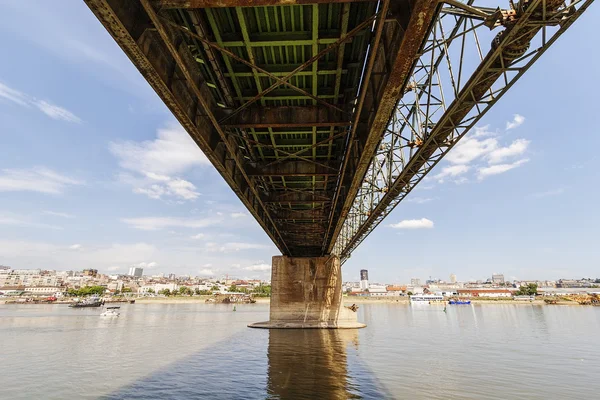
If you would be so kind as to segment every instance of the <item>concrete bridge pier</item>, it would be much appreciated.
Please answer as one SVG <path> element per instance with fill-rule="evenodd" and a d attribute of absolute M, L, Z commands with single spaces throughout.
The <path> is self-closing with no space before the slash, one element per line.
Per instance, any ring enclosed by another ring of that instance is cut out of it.
<path fill-rule="evenodd" d="M 272 261 L 271 294 L 270 305 L 270 320 L 248 325 L 254 328 L 347 329 L 363 328 L 367 325 L 357 322 L 357 313 L 348 308 L 344 307 L 342 299 L 342 280 L 340 259 L 336 256 L 316 257 L 301 257 L 273 256 Z"/>

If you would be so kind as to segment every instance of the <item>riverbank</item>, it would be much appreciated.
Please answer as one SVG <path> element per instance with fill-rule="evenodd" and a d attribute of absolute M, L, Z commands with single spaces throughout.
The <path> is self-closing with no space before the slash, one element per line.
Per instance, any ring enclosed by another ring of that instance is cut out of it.
<path fill-rule="evenodd" d="M 135 298 L 135 304 L 189 304 L 206 303 L 206 300 L 214 296 L 206 295 L 208 296 L 197 296 L 189 297 L 185 296 L 169 297 L 145 297 Z M 407 305 L 411 303 L 407 296 L 397 297 L 357 297 L 344 296 L 343 301 L 344 305 L 357 304 L 402 304 Z M 559 301 L 555 304 L 548 304 L 541 300 L 537 299 L 532 301 L 517 301 L 510 299 L 471 299 L 471 304 L 483 305 L 496 304 L 531 305 L 558 306 L 563 305 L 576 306 L 580 305 L 575 301 Z M 0 304 L 71 304 L 73 301 L 60 301 L 49 303 L 17 302 L 13 299 L 8 298 L 0 300 Z M 265 297 L 255 297 L 256 304 L 268 304 L 271 298 Z M 106 303 L 125 302 L 127 301 L 107 301 Z M 439 303 L 440 305 L 445 303 Z"/>

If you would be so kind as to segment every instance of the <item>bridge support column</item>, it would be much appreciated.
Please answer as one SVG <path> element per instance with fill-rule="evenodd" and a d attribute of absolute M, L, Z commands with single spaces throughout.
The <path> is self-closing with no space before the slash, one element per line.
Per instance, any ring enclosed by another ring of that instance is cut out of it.
<path fill-rule="evenodd" d="M 270 313 L 270 320 L 249 325 L 254 328 L 304 328 L 348 329 L 365 327 L 367 325 L 357 322 L 357 313 L 344 306 L 342 300 L 342 285 L 341 264 L 339 258 L 334 256 L 320 257 L 299 257 L 273 256 L 272 263 Z"/>

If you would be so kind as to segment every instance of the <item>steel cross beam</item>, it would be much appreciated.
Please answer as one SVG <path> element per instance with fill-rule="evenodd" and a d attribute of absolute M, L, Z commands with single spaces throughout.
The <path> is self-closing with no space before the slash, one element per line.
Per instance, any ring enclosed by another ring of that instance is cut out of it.
<path fill-rule="evenodd" d="M 419 59 L 415 63 L 407 92 L 398 103 L 366 175 L 335 243 L 333 252 L 346 260 L 357 247 L 448 152 L 528 69 L 571 25 L 591 4 L 594 0 L 579 0 L 566 4 L 560 0 L 521 0 L 513 11 L 489 13 L 483 19 L 480 11 L 469 13 L 468 7 L 454 7 L 452 0 L 449 7 L 443 8 L 434 20 L 427 41 L 423 44 Z M 484 58 L 480 37 L 491 37 L 491 48 Z M 503 30 L 493 37 L 486 26 L 504 26 Z M 479 56 L 481 63 L 471 67 L 464 60 Z"/>

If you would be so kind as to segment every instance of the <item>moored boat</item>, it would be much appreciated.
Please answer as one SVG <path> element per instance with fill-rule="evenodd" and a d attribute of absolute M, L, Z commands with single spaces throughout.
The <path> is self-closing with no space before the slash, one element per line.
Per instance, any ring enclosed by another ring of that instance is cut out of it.
<path fill-rule="evenodd" d="M 471 301 L 469 300 L 449 300 L 449 304 L 454 305 L 467 305 L 471 304 Z"/>
<path fill-rule="evenodd" d="M 104 303 L 105 302 L 101 299 L 96 297 L 91 297 L 93 298 L 88 298 L 84 300 L 75 302 L 75 303 L 69 305 L 69 307 L 74 308 L 96 307 L 101 307 Z"/>

